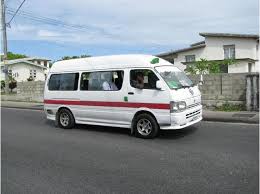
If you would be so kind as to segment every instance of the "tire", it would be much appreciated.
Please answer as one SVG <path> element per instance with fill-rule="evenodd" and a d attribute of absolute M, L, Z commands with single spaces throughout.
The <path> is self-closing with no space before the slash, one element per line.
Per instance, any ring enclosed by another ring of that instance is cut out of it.
<path fill-rule="evenodd" d="M 58 112 L 56 119 L 56 123 L 57 122 L 59 127 L 65 129 L 70 129 L 74 127 L 75 125 L 75 120 L 73 115 L 70 110 L 64 108 L 62 109 Z"/>
<path fill-rule="evenodd" d="M 139 137 L 146 139 L 150 139 L 155 137 L 158 135 L 159 131 L 159 126 L 155 118 L 149 114 L 145 113 L 144 113 L 137 116 L 136 117 L 133 122 L 133 126 L 134 130 L 136 136 Z"/>

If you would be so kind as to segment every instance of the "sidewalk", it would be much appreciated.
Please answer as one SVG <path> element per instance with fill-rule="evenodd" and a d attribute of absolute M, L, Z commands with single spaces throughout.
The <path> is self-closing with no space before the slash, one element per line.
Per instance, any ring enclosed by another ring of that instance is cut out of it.
<path fill-rule="evenodd" d="M 203 110 L 203 120 L 208 121 L 228 122 L 249 123 L 252 123 L 259 124 L 259 112 L 250 112 L 246 111 L 236 112 L 227 112 L 217 111 Z"/>
<path fill-rule="evenodd" d="M 43 103 L 29 102 L 13 101 L 1 101 L 1 107 L 13 108 L 26 109 L 42 110 L 43 110 Z"/>
<path fill-rule="evenodd" d="M 217 111 L 203 110 L 203 120 L 206 121 L 210 121 L 227 122 L 231 122 L 250 123 L 254 123 L 258 124 L 259 122 L 259 112 L 249 112 L 245 111 L 239 112 L 225 112 Z M 1 101 L 1 107 L 16 108 L 24 109 L 43 110 L 43 103 L 20 102 L 16 101 Z"/>

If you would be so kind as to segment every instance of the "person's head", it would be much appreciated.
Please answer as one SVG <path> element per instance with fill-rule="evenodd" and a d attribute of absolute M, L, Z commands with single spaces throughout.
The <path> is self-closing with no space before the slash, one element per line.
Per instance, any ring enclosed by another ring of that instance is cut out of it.
<path fill-rule="evenodd" d="M 143 82 L 144 80 L 144 76 L 142 72 L 137 72 L 136 75 L 136 80 L 139 82 Z"/>
<path fill-rule="evenodd" d="M 108 82 L 112 80 L 112 73 L 110 72 L 102 72 L 101 77 L 102 79 L 108 81 Z"/>

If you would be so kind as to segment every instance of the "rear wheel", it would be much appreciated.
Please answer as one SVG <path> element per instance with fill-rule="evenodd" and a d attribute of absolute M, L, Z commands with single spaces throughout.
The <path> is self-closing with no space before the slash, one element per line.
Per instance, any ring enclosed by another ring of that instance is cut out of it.
<path fill-rule="evenodd" d="M 75 120 L 73 114 L 67 109 L 62 109 L 58 112 L 57 119 L 56 117 L 59 127 L 66 129 L 71 129 L 75 124 Z"/>
<path fill-rule="evenodd" d="M 159 127 L 157 123 L 157 122 L 154 117 L 149 114 L 145 113 L 138 115 L 134 120 L 133 126 L 135 131 L 136 136 L 143 138 L 150 139 L 148 138 L 153 138 L 157 136 L 159 131 Z"/>

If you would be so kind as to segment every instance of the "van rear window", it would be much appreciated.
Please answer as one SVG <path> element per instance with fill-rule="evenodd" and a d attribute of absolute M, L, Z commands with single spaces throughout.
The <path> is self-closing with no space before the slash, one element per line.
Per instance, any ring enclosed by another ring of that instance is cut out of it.
<path fill-rule="evenodd" d="M 49 80 L 48 89 L 52 91 L 70 91 L 77 90 L 78 86 L 79 73 L 65 73 L 63 74 L 55 74 L 51 75 L 50 79 Z"/>

